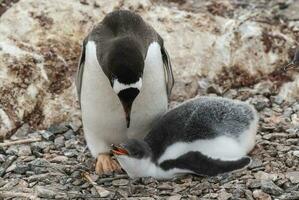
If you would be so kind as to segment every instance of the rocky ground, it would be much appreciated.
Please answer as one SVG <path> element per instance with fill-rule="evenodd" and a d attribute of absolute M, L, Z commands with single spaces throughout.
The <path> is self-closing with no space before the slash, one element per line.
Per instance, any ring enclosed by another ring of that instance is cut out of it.
<path fill-rule="evenodd" d="M 81 129 L 74 124 L 64 124 L 54 125 L 43 131 L 32 131 L 26 123 L 12 136 L 11 140 L 25 142 L 18 145 L 6 143 L 0 145 L 0 197 L 6 199 L 14 198 L 19 199 L 35 199 L 39 198 L 52 199 L 99 199 L 101 193 L 108 199 L 170 199 L 174 200 L 181 199 L 216 199 L 225 200 L 229 199 L 268 200 L 274 199 L 289 200 L 299 199 L 299 107 L 299 102 L 287 102 L 275 95 L 275 89 L 267 82 L 263 82 L 252 88 L 230 89 L 221 96 L 249 101 L 254 105 L 259 112 L 261 118 L 256 147 L 251 153 L 254 162 L 248 168 L 242 171 L 209 178 L 187 176 L 168 181 L 160 181 L 150 178 L 146 178 L 130 180 L 125 174 L 114 174 L 102 176 L 96 175 L 94 171 L 94 160 L 86 147 Z M 207 95 L 217 95 L 220 86 L 211 85 L 206 88 Z M 110 193 L 101 192 L 98 186 L 101 186 Z"/>
<path fill-rule="evenodd" d="M 233 199 L 263 200 L 280 199 L 299 199 L 299 81 L 298 70 L 283 72 L 280 68 L 289 61 L 299 40 L 299 1 L 293 1 L 220 1 L 200 1 L 182 0 L 156 1 L 121 1 L 106 3 L 102 1 L 57 1 L 54 5 L 47 1 L 15 1 L 15 6 L 7 0 L 0 2 L 0 96 L 0 136 L 6 135 L 4 143 L 0 143 L 0 199 L 98 199 L 102 198 L 113 199 L 216 199 L 224 200 Z M 209 178 L 187 176 L 168 181 L 159 181 L 149 178 L 130 180 L 124 173 L 99 176 L 94 173 L 95 162 L 86 146 L 83 135 L 72 82 L 80 47 L 80 42 L 93 23 L 101 19 L 110 9 L 129 8 L 139 13 L 161 33 L 172 57 L 176 82 L 172 97 L 171 106 L 197 95 L 215 95 L 247 101 L 253 104 L 260 113 L 260 126 L 257 139 L 257 144 L 251 155 L 254 161 L 248 169 L 242 171 Z M 63 18 L 64 24 L 59 23 Z M 68 15 L 73 16 L 65 20 Z"/>

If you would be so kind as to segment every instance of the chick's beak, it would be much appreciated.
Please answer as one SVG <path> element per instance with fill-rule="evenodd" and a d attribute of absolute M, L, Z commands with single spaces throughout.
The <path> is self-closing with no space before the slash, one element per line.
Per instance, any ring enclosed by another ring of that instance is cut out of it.
<path fill-rule="evenodd" d="M 113 145 L 112 143 L 111 147 L 112 147 L 111 153 L 115 155 L 128 155 L 129 154 L 127 150 L 121 146 L 119 145 Z"/>

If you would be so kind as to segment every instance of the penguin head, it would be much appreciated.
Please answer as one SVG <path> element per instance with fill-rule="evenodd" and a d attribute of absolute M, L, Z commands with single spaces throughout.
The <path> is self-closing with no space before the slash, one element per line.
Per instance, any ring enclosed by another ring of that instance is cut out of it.
<path fill-rule="evenodd" d="M 141 140 L 135 139 L 130 139 L 124 143 L 117 145 L 112 145 L 112 149 L 111 152 L 117 157 L 122 156 L 120 157 L 125 157 L 139 159 L 143 159 L 150 158 L 151 156 L 151 150 L 148 144 L 145 142 Z"/>
<path fill-rule="evenodd" d="M 123 169 L 124 169 L 131 178 L 142 177 L 147 176 L 147 174 L 152 170 L 148 169 L 152 166 L 153 166 L 153 162 L 151 158 L 152 157 L 152 153 L 150 148 L 146 142 L 139 140 L 134 139 L 130 139 L 125 143 L 118 145 L 112 145 L 112 149 L 111 151 L 118 161 Z"/>
<path fill-rule="evenodd" d="M 142 85 L 142 80 L 144 65 L 144 60 L 142 54 L 140 50 L 140 45 L 135 41 L 127 38 L 123 38 L 116 41 L 113 46 L 109 52 L 107 59 L 107 64 L 109 69 L 109 73 L 108 77 L 110 80 L 111 85 L 114 91 L 117 95 L 123 107 L 125 114 L 128 129 L 130 125 L 130 121 L 131 109 L 134 101 L 140 92 Z"/>

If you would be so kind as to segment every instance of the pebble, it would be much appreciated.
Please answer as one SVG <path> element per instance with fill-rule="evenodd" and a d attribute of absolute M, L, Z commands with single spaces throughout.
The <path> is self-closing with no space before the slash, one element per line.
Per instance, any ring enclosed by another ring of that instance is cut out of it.
<path fill-rule="evenodd" d="M 15 168 L 13 170 L 15 173 L 20 174 L 25 174 L 27 170 L 28 172 L 30 169 L 29 165 L 25 163 L 16 163 Z"/>
<path fill-rule="evenodd" d="M 232 194 L 227 192 L 223 189 L 223 191 L 222 189 L 218 195 L 218 200 L 226 200 L 230 199 L 233 195 Z"/>
<path fill-rule="evenodd" d="M 79 154 L 78 153 L 75 149 L 71 149 L 67 150 L 63 152 L 65 156 L 71 158 L 71 157 L 75 157 Z"/>
<path fill-rule="evenodd" d="M 295 171 L 293 172 L 288 172 L 287 171 L 286 176 L 291 182 L 291 183 L 295 184 L 299 183 L 299 171 Z"/>
<path fill-rule="evenodd" d="M 51 158 L 51 162 L 58 163 L 62 163 L 67 161 L 68 159 L 68 157 L 64 156 L 58 156 L 54 157 L 52 160 Z"/>
<path fill-rule="evenodd" d="M 299 198 L 299 191 L 291 191 L 290 193 L 286 193 L 280 196 L 279 199 L 280 200 L 298 200 Z"/>
<path fill-rule="evenodd" d="M 174 195 L 172 196 L 171 196 L 167 199 L 170 200 L 180 200 L 182 197 L 182 195 Z"/>
<path fill-rule="evenodd" d="M 157 188 L 161 190 L 173 190 L 174 189 L 173 186 L 168 183 L 164 183 L 160 184 Z"/>
<path fill-rule="evenodd" d="M 37 193 L 38 197 L 46 198 L 47 199 L 51 199 L 55 197 L 56 193 L 55 191 L 50 190 L 45 187 L 40 186 L 36 186 L 35 189 L 35 190 Z"/>
<path fill-rule="evenodd" d="M 245 196 L 247 200 L 254 200 L 253 195 L 253 193 L 249 190 L 245 190 Z"/>
<path fill-rule="evenodd" d="M 65 140 L 63 136 L 59 136 L 55 138 L 54 142 L 55 146 L 59 148 L 64 147 Z"/>
<path fill-rule="evenodd" d="M 297 157 L 298 159 L 299 157 L 299 151 L 293 151 L 293 155 Z"/>
<path fill-rule="evenodd" d="M 129 184 L 129 180 L 127 179 L 116 179 L 118 180 L 113 180 L 112 183 L 112 185 L 117 186 L 124 186 Z"/>
<path fill-rule="evenodd" d="M 0 163 L 2 163 L 6 160 L 6 156 L 2 154 L 0 154 Z"/>
<path fill-rule="evenodd" d="M 256 189 L 261 187 L 261 181 L 259 180 L 253 179 L 249 179 L 246 184 L 248 187 L 248 188 L 252 189 Z"/>
<path fill-rule="evenodd" d="M 254 174 L 254 177 L 259 180 L 270 180 L 274 181 L 277 180 L 278 175 L 276 174 L 270 174 L 262 171 L 258 171 L 258 172 Z"/>
<path fill-rule="evenodd" d="M 270 99 L 273 103 L 275 103 L 279 105 L 283 103 L 284 102 L 284 98 L 281 96 L 271 96 Z"/>
<path fill-rule="evenodd" d="M 69 130 L 63 134 L 66 140 L 67 140 L 71 139 L 75 137 L 74 131 L 73 130 Z"/>
<path fill-rule="evenodd" d="M 30 130 L 30 127 L 28 123 L 24 123 L 20 128 L 18 128 L 16 132 L 12 135 L 11 139 L 18 139 L 27 137 L 28 134 Z"/>
<path fill-rule="evenodd" d="M 40 152 L 53 144 L 53 142 L 47 141 L 43 141 L 39 142 L 36 142 L 31 145 L 31 147 L 32 147 L 39 152 Z"/>
<path fill-rule="evenodd" d="M 262 166 L 262 164 L 263 164 L 261 160 L 257 159 L 253 158 L 255 159 L 252 159 L 252 161 L 250 165 L 247 167 L 250 169 L 258 168 Z"/>
<path fill-rule="evenodd" d="M 18 149 L 18 145 L 13 145 L 9 147 L 6 151 L 7 154 L 12 155 L 17 155 L 19 150 Z"/>
<path fill-rule="evenodd" d="M 270 195 L 266 193 L 261 190 L 254 190 L 253 192 L 253 196 L 255 199 L 256 200 L 272 200 L 271 196 Z"/>
<path fill-rule="evenodd" d="M 78 186 L 82 184 L 82 180 L 77 179 L 71 183 L 74 184 L 72 185 Z"/>
<path fill-rule="evenodd" d="M 32 154 L 31 147 L 27 145 L 21 145 L 20 147 L 19 145 L 18 152 L 18 156 L 30 156 Z"/>
<path fill-rule="evenodd" d="M 47 131 L 42 131 L 40 132 L 41 134 L 44 139 L 53 141 L 55 139 L 55 135 L 51 132 Z"/>
<path fill-rule="evenodd" d="M 266 193 L 278 196 L 279 195 L 283 193 L 284 192 L 283 189 L 282 189 L 273 183 L 273 181 L 269 180 L 262 180 L 261 183 L 261 187 L 262 191 L 266 192 Z"/>
<path fill-rule="evenodd" d="M 73 139 L 70 139 L 66 141 L 65 142 L 65 147 L 69 149 L 74 148 L 76 148 L 77 143 L 78 145 L 78 140 L 77 142 L 76 138 L 71 138 Z"/>
<path fill-rule="evenodd" d="M 52 133 L 54 134 L 58 134 L 66 132 L 66 131 L 70 129 L 66 126 L 67 125 L 63 123 L 61 124 L 55 124 L 50 126 L 47 130 Z"/>

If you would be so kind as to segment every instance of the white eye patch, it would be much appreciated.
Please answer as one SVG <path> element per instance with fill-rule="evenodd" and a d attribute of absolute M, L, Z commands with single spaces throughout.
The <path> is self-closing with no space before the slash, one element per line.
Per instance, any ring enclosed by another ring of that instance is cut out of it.
<path fill-rule="evenodd" d="M 142 85 L 142 80 L 140 77 L 138 81 L 134 83 L 126 84 L 119 82 L 118 79 L 115 79 L 113 83 L 113 89 L 117 95 L 120 91 L 130 88 L 135 88 L 139 90 L 141 89 Z"/>

